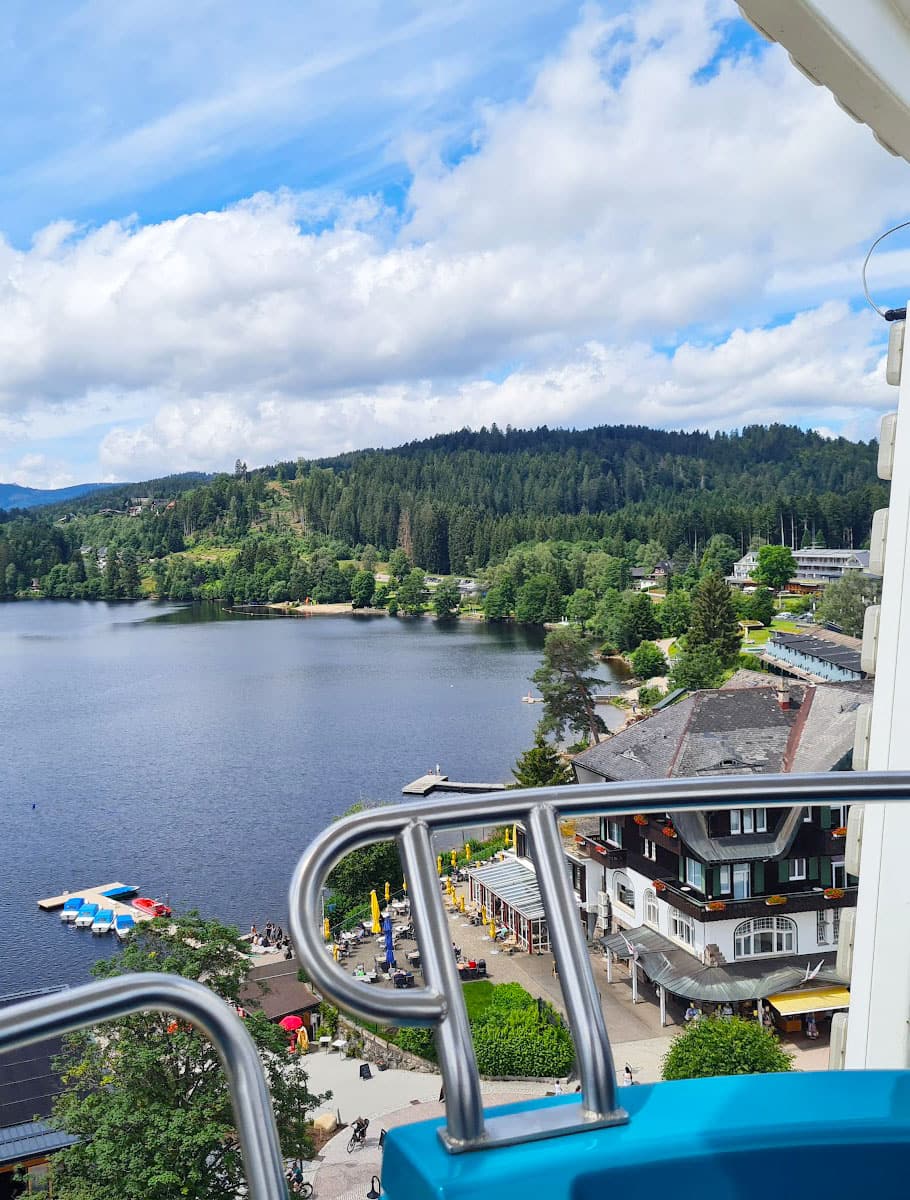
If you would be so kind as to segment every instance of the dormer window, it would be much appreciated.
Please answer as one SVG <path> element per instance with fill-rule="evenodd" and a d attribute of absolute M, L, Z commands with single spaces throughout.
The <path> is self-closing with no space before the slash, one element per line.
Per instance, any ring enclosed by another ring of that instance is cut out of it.
<path fill-rule="evenodd" d="M 767 832 L 767 811 L 764 807 L 755 809 L 730 809 L 730 835 L 761 833 Z"/>

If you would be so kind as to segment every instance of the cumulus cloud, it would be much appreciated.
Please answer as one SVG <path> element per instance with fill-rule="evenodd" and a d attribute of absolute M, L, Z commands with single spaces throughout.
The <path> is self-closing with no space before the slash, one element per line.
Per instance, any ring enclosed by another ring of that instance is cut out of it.
<path fill-rule="evenodd" d="M 107 425 L 99 439 L 98 470 L 124 478 L 189 467 L 222 468 L 239 455 L 253 462 L 400 440 L 465 424 L 585 424 L 629 419 L 664 426 L 723 428 L 775 418 L 870 435 L 874 413 L 892 400 L 880 377 L 881 330 L 874 317 L 852 310 L 860 245 L 899 209 L 906 170 L 796 72 L 777 48 L 728 49 L 729 4 L 652 0 L 617 18 L 589 7 L 565 45 L 541 68 L 527 98 L 480 112 L 472 153 L 446 166 L 443 135 L 411 144 L 413 176 L 404 216 L 374 200 L 276 194 L 151 225 L 113 222 L 89 231 L 58 222 L 39 233 L 27 251 L 0 245 L 0 431 L 23 438 L 51 426 Z M 896 280 L 905 256 L 897 254 L 884 271 Z"/>

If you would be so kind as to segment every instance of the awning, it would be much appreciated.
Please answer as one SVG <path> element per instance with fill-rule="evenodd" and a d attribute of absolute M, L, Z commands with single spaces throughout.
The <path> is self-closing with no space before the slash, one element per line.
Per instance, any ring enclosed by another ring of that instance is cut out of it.
<path fill-rule="evenodd" d="M 502 862 L 483 866 L 469 870 L 468 875 L 507 905 L 529 920 L 539 920 L 545 915 L 536 873 L 525 865 L 511 858 L 507 858 Z"/>
<path fill-rule="evenodd" d="M 833 986 L 797 992 L 783 993 L 768 996 L 767 1000 L 782 1016 L 799 1015 L 811 1012 L 830 1011 L 849 1007 L 850 999 L 850 992 L 842 987 Z"/>

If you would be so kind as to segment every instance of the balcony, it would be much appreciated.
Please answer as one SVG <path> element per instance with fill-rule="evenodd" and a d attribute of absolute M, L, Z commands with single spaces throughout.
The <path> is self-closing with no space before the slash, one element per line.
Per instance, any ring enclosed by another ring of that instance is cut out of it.
<path fill-rule="evenodd" d="M 688 916 L 703 922 L 745 919 L 776 914 L 780 915 L 816 911 L 822 906 L 833 909 L 855 906 L 857 902 L 857 887 L 843 888 L 843 897 L 836 899 L 825 899 L 823 889 L 787 894 L 785 904 L 767 905 L 766 900 L 771 893 L 746 899 L 703 900 L 697 897 L 677 881 L 663 880 L 664 888 L 658 890 L 659 897 Z M 721 903 L 723 908 L 713 908 L 709 906 Z"/>
<path fill-rule="evenodd" d="M 591 859 L 608 868 L 621 868 L 627 865 L 627 850 L 616 847 L 597 837 L 576 835 L 576 845 L 578 850 L 586 852 Z"/>

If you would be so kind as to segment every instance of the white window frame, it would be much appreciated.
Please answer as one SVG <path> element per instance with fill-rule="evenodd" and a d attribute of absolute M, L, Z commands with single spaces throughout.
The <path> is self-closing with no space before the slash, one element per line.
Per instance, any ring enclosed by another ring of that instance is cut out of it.
<path fill-rule="evenodd" d="M 695 922 L 693 918 L 687 916 L 671 906 L 670 913 L 670 933 L 672 937 L 689 948 L 694 949 L 695 941 Z"/>
<path fill-rule="evenodd" d="M 828 920 L 829 912 L 824 909 L 819 909 L 817 913 L 817 941 L 818 945 L 829 945 L 829 924 Z"/>
<path fill-rule="evenodd" d="M 789 860 L 789 879 L 792 881 L 802 881 L 807 879 L 807 872 L 808 866 L 806 857 L 798 857 Z"/>
<path fill-rule="evenodd" d="M 811 806 L 807 806 L 803 818 L 803 823 L 808 823 L 812 821 L 813 817 L 813 810 Z"/>
<path fill-rule="evenodd" d="M 756 832 L 762 833 L 767 831 L 767 808 L 758 808 L 756 809 L 730 809 L 730 827 L 731 835 L 751 834 Z"/>
<path fill-rule="evenodd" d="M 732 890 L 732 883 L 731 868 L 729 864 L 724 864 L 719 866 L 719 890 L 721 894 L 729 895 Z"/>
<path fill-rule="evenodd" d="M 847 884 L 845 862 L 843 858 L 836 860 L 832 859 L 831 864 L 832 886 L 840 888 L 846 888 Z"/>
<path fill-rule="evenodd" d="M 621 820 L 609 819 L 606 822 L 606 840 L 618 848 L 622 848 L 622 834 L 623 828 Z"/>
<path fill-rule="evenodd" d="M 652 889 L 646 889 L 643 895 L 644 922 L 656 929 L 659 928 L 659 907 L 656 892 Z"/>
<path fill-rule="evenodd" d="M 767 916 L 745 920 L 735 927 L 733 935 L 734 951 L 734 961 L 740 961 L 752 958 L 776 957 L 798 953 L 797 924 L 791 918 L 779 916 Z M 755 946 L 760 944 L 761 948 L 756 950 Z M 761 938 L 761 943 L 757 942 L 756 938 Z"/>
<path fill-rule="evenodd" d="M 643 838 L 642 847 L 642 856 L 652 862 L 656 862 L 656 853 L 657 847 L 655 842 L 647 838 Z"/>
<path fill-rule="evenodd" d="M 751 868 L 749 864 L 740 864 L 733 864 L 732 877 L 732 888 L 734 899 L 747 899 L 751 898 Z M 744 878 L 745 884 L 744 889 L 741 895 L 737 895 L 737 876 L 738 872 L 740 883 Z"/>
<path fill-rule="evenodd" d="M 635 893 L 630 879 L 628 875 L 621 871 L 615 871 L 612 883 L 612 896 L 615 903 L 620 905 L 634 915 L 635 911 Z M 621 884 L 624 884 L 623 891 L 630 895 L 631 901 L 622 898 L 620 891 Z"/>
<path fill-rule="evenodd" d="M 685 881 L 688 886 L 692 887 L 703 893 L 705 884 L 704 873 L 705 869 L 702 863 L 687 856 L 685 859 Z"/>

